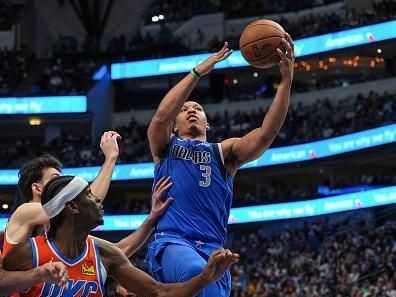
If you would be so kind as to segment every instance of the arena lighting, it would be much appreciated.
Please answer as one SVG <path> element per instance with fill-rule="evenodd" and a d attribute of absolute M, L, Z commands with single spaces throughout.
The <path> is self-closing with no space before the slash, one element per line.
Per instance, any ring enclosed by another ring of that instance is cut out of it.
<path fill-rule="evenodd" d="M 60 113 L 79 113 L 87 111 L 87 100 L 86 96 L 53 96 L 49 97 L 14 97 L 0 98 L 0 114 L 37 114 Z"/>
<path fill-rule="evenodd" d="M 392 124 L 386 126 L 326 139 L 307 143 L 268 149 L 261 157 L 254 161 L 246 164 L 241 168 L 245 169 L 285 164 L 296 162 L 302 162 L 332 156 L 379 146 L 396 142 L 396 124 Z M 154 171 L 154 163 L 140 163 L 138 164 L 126 164 L 116 165 L 112 178 L 113 181 L 152 179 Z M 100 169 L 99 165 L 92 167 L 64 168 L 62 172 L 66 175 L 78 175 L 90 182 L 94 180 Z M 16 185 L 18 180 L 18 169 L 5 169 L 0 171 L 0 185 Z"/>
<path fill-rule="evenodd" d="M 228 224 L 234 224 L 280 220 L 315 216 L 355 210 L 392 204 L 396 202 L 396 186 L 395 186 L 335 196 L 328 198 L 324 198 L 294 202 L 271 204 L 267 205 L 232 208 L 229 217 Z M 104 216 L 104 225 L 98 227 L 94 231 L 111 231 L 134 230 L 138 229 L 148 215 L 143 214 L 141 215 L 108 215 Z M 0 218 L 0 229 L 4 230 L 7 222 L 7 218 Z"/>
<path fill-rule="evenodd" d="M 305 56 L 340 49 L 396 38 L 396 20 L 385 22 L 342 31 L 331 33 L 300 39 L 295 41 L 295 52 L 297 57 Z M 199 63 L 212 54 L 196 54 L 198 55 L 183 56 L 171 58 L 156 59 L 132 62 L 117 63 L 111 64 L 111 79 L 120 79 L 144 77 L 188 72 Z M 225 68 L 249 66 L 242 56 L 240 51 L 236 51 L 227 59 L 214 67 L 218 69 Z"/>
<path fill-rule="evenodd" d="M 42 122 L 40 118 L 30 118 L 28 122 L 29 122 L 29 125 L 34 126 L 38 126 L 42 124 Z"/>

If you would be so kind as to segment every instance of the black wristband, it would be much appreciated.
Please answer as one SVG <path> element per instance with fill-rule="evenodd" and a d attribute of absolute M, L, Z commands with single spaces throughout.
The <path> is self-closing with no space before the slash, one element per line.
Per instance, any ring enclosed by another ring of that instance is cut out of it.
<path fill-rule="evenodd" d="M 192 70 L 192 71 L 198 78 L 198 80 L 201 76 L 195 69 L 194 67 Z"/>

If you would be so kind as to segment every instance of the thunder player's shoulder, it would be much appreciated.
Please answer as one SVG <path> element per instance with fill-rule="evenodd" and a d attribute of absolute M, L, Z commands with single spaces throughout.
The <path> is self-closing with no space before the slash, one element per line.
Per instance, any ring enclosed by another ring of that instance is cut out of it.
<path fill-rule="evenodd" d="M 89 235 L 89 238 L 93 240 L 98 248 L 101 259 L 108 265 L 115 265 L 126 257 L 125 255 L 120 248 L 118 248 L 115 244 L 103 239 L 95 237 L 96 236 Z"/>
<path fill-rule="evenodd" d="M 4 256 L 3 263 L 3 267 L 5 270 L 9 270 L 13 271 L 18 270 L 28 270 L 32 269 L 32 248 L 30 242 L 27 240 L 16 245 Z"/>

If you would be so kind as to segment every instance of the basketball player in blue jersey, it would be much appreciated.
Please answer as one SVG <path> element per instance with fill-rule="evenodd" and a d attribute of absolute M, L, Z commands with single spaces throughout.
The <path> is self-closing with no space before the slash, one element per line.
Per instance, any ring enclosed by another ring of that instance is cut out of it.
<path fill-rule="evenodd" d="M 279 66 L 282 78 L 273 102 L 268 111 L 261 126 L 241 138 L 226 139 L 220 143 L 207 143 L 206 132 L 209 127 L 205 113 L 201 105 L 193 101 L 186 101 L 201 76 L 209 74 L 217 63 L 226 59 L 232 52 L 226 42 L 220 51 L 201 63 L 167 93 L 160 104 L 148 128 L 148 136 L 152 154 L 155 164 L 155 181 L 165 176 L 172 176 L 173 187 L 167 192 L 174 200 L 165 214 L 158 222 L 154 241 L 150 244 L 146 261 L 150 271 L 157 280 L 170 283 L 187 281 L 201 272 L 211 252 L 223 246 L 226 242 L 227 224 L 231 206 L 233 190 L 233 178 L 239 168 L 244 164 L 260 157 L 274 140 L 283 124 L 288 110 L 294 67 L 294 44 L 289 34 L 281 41 L 287 50 L 284 54 L 279 48 L 277 51 L 281 59 Z M 228 273 L 215 283 L 202 290 L 198 296 L 212 297 L 229 296 L 231 285 L 230 273 Z"/>

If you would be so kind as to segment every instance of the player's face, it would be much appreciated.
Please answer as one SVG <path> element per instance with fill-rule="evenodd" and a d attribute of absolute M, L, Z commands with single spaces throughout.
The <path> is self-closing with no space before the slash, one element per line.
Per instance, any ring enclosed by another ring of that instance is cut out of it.
<path fill-rule="evenodd" d="M 100 199 L 91 193 L 89 185 L 84 191 L 84 195 L 82 195 L 82 199 L 80 199 L 79 204 L 79 213 L 81 218 L 87 225 L 89 231 L 100 225 L 104 224 L 103 216 L 104 212 L 103 210 L 103 206 Z"/>
<path fill-rule="evenodd" d="M 33 200 L 36 201 L 40 201 L 41 199 L 42 192 L 46 184 L 51 180 L 56 177 L 60 176 L 61 174 L 57 169 L 53 168 L 44 168 L 42 172 L 42 176 L 41 180 L 36 183 L 32 183 Z"/>
<path fill-rule="evenodd" d="M 202 106 L 196 102 L 192 101 L 185 102 L 178 115 L 176 119 L 175 130 L 181 135 L 186 135 L 184 134 L 190 135 L 191 133 L 196 134 L 201 134 L 199 135 L 205 134 L 205 132 L 209 127 L 205 113 Z"/>

